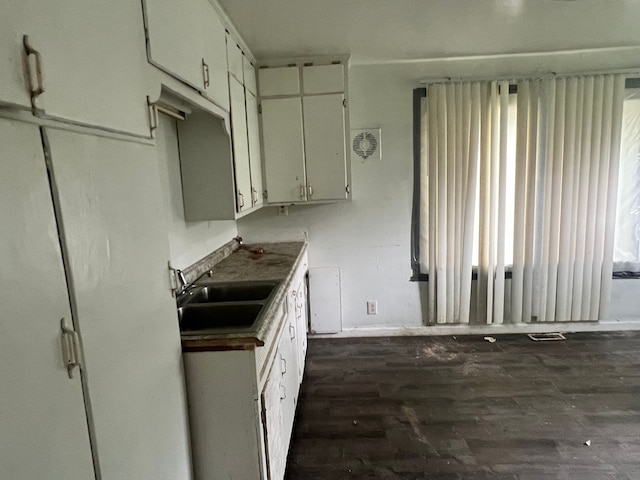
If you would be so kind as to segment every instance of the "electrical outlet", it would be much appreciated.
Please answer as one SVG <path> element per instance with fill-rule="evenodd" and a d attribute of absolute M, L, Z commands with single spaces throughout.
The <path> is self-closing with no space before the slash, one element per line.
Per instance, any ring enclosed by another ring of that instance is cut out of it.
<path fill-rule="evenodd" d="M 370 315 L 377 315 L 378 312 L 377 301 L 368 301 L 367 304 L 367 314 Z"/>

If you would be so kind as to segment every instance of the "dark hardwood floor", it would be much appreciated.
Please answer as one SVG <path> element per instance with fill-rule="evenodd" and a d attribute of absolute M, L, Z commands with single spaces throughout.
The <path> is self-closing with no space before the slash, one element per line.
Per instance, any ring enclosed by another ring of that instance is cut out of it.
<path fill-rule="evenodd" d="M 409 337 L 345 339 L 311 339 L 287 470 L 287 480 L 314 479 L 501 479 L 640 479 L 640 332 L 568 334 L 566 341 L 534 342 L 524 335 L 495 336 L 497 343 L 489 343 L 481 336 Z"/>

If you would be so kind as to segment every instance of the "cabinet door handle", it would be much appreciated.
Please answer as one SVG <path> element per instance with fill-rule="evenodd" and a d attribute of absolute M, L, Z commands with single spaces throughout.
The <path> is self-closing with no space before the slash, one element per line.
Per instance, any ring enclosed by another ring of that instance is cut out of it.
<path fill-rule="evenodd" d="M 209 66 L 208 66 L 203 57 L 202 62 L 203 74 L 203 78 L 204 88 L 208 88 L 210 85 L 210 81 Z"/>
<path fill-rule="evenodd" d="M 295 339 L 296 335 L 295 334 L 295 327 L 292 325 L 289 326 L 290 333 L 290 337 L 292 340 Z"/>
<path fill-rule="evenodd" d="M 287 371 L 287 363 L 285 358 L 281 356 L 281 372 L 283 376 Z"/>
<path fill-rule="evenodd" d="M 31 46 L 28 35 L 23 35 L 23 44 L 27 57 L 27 62 L 28 66 L 30 95 L 32 102 L 32 107 L 35 107 L 35 99 L 40 95 L 45 92 L 43 81 L 42 68 L 42 60 L 41 53 Z M 34 81 L 30 66 L 29 57 L 33 56 L 35 60 L 35 83 Z"/>
<path fill-rule="evenodd" d="M 301 199 L 305 199 L 306 197 L 306 190 L 304 185 L 300 185 L 300 197 Z"/>
<path fill-rule="evenodd" d="M 258 197 L 257 190 L 254 188 L 252 188 L 252 204 L 255 205 L 256 205 L 258 201 Z"/>
<path fill-rule="evenodd" d="M 310 199 L 313 195 L 313 189 L 311 185 L 308 185 L 308 195 Z"/>
<path fill-rule="evenodd" d="M 65 318 L 62 318 L 60 322 L 62 333 L 61 343 L 62 342 L 63 357 L 65 365 L 66 366 L 69 378 L 73 378 L 73 368 L 81 366 L 80 357 L 80 353 L 79 338 L 77 332 L 71 327 L 67 326 Z"/>
<path fill-rule="evenodd" d="M 282 400 L 286 399 L 286 388 L 284 385 L 280 384 L 280 399 Z"/>
<path fill-rule="evenodd" d="M 244 208 L 245 204 L 244 201 L 244 197 L 242 193 L 240 192 L 238 192 L 239 202 L 239 207 L 240 209 Z"/>

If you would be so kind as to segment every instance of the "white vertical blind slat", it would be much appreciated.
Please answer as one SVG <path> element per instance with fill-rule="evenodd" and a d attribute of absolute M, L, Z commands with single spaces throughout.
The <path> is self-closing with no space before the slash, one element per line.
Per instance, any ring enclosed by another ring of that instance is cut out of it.
<path fill-rule="evenodd" d="M 465 190 L 464 229 L 464 239 L 462 264 L 461 293 L 461 321 L 465 323 L 469 322 L 470 313 L 473 242 L 477 231 L 474 227 L 476 204 L 478 164 L 480 144 L 479 139 L 481 107 L 480 92 L 480 84 L 476 82 L 465 86 L 464 93 L 470 100 L 469 120 L 464 123 L 469 125 L 469 147 L 467 184 Z"/>
<path fill-rule="evenodd" d="M 599 320 L 610 320 L 610 304 L 612 284 L 613 262 L 613 254 L 616 210 L 620 155 L 620 142 L 622 126 L 622 112 L 625 82 L 624 75 L 615 75 L 613 79 L 611 130 L 611 136 L 610 165 L 609 174 L 605 231 L 601 294 L 599 314 Z"/>
<path fill-rule="evenodd" d="M 594 81 L 593 110 L 592 122 L 591 149 L 591 168 L 589 176 L 589 192 L 587 208 L 589 213 L 586 228 L 582 307 L 583 314 L 589 320 L 598 319 L 594 304 L 596 299 L 592 294 L 594 285 L 592 280 L 594 269 L 596 242 L 596 227 L 597 219 L 593 212 L 595 212 L 599 196 L 598 192 L 599 184 L 598 180 L 600 159 L 602 119 L 604 103 L 604 76 L 595 76 Z"/>
<path fill-rule="evenodd" d="M 481 84 L 480 93 L 480 137 L 479 142 L 480 146 L 479 169 L 479 192 L 478 247 L 477 288 L 477 305 L 476 316 L 478 323 L 487 323 L 487 301 L 489 278 L 488 264 L 489 258 L 489 193 L 490 169 L 489 171 L 490 153 L 490 87 L 486 84 Z"/>
<path fill-rule="evenodd" d="M 528 111 L 528 134 L 526 138 L 526 161 L 527 165 L 526 176 L 526 186 L 525 213 L 526 217 L 525 230 L 525 243 L 523 277 L 523 321 L 530 321 L 533 310 L 533 286 L 534 256 L 535 204 L 535 188 L 537 163 L 537 141 L 539 85 L 537 81 L 529 82 L 530 88 Z"/>
<path fill-rule="evenodd" d="M 448 216 L 447 207 L 449 186 L 447 179 L 447 153 L 446 130 L 446 107 L 446 90 L 444 85 L 436 85 L 438 120 L 438 135 L 437 206 L 438 215 L 437 220 L 437 238 L 436 279 L 436 296 L 437 300 L 436 319 L 438 324 L 447 323 L 447 307 L 448 303 L 447 296 L 447 255 L 448 243 L 447 234 Z"/>
<path fill-rule="evenodd" d="M 591 316 L 599 319 L 602 281 L 601 273 L 603 268 L 604 255 L 605 217 L 607 210 L 607 204 L 609 179 L 612 117 L 614 84 L 612 75 L 605 75 L 603 89 L 603 106 L 599 163 L 598 186 L 598 198 L 595 213 L 596 217 L 594 258 L 593 265 L 591 295 Z"/>
<path fill-rule="evenodd" d="M 511 289 L 511 307 L 512 323 L 522 323 L 523 299 L 524 242 L 526 225 L 525 208 L 525 203 L 527 187 L 526 181 L 527 161 L 527 143 L 529 104 L 529 81 L 522 81 L 518 83 L 517 108 L 516 171 L 515 175 L 514 224 L 514 241 Z"/>
<path fill-rule="evenodd" d="M 499 155 L 498 182 L 497 226 L 496 253 L 495 286 L 494 297 L 494 318 L 493 323 L 504 323 L 505 280 L 505 253 L 504 248 L 506 241 L 505 232 L 506 208 L 507 200 L 506 196 L 507 190 L 507 151 L 508 129 L 508 104 L 509 86 L 508 82 L 500 82 L 498 86 L 499 88 L 499 110 L 500 114 L 499 123 Z"/>
<path fill-rule="evenodd" d="M 464 120 L 463 115 L 463 106 L 462 83 L 455 83 L 455 129 L 456 133 L 455 144 L 455 196 L 454 200 L 455 222 L 454 255 L 453 254 L 454 277 L 453 316 L 453 320 L 456 324 L 460 322 L 461 280 L 461 264 L 460 260 L 462 256 L 463 232 L 462 227 L 463 221 L 462 217 L 463 209 L 463 174 L 464 170 L 463 151 L 464 136 L 463 129 Z"/>
<path fill-rule="evenodd" d="M 545 321 L 555 321 L 557 277 L 558 273 L 559 239 L 561 211 L 563 161 L 565 130 L 565 103 L 566 83 L 564 79 L 559 79 L 556 85 L 556 91 L 553 156 L 553 165 L 547 167 L 552 169 L 551 196 L 551 206 L 549 232 L 549 249 L 547 287 Z"/>
<path fill-rule="evenodd" d="M 580 154 L 578 158 L 580 163 L 578 180 L 577 196 L 574 200 L 577 206 L 577 210 L 575 218 L 575 233 L 576 237 L 575 258 L 573 269 L 573 274 L 571 320 L 586 320 L 582 311 L 584 287 L 585 242 L 588 218 L 587 213 L 589 178 L 591 158 L 590 142 L 592 127 L 593 103 L 593 91 L 594 81 L 593 77 L 586 77 L 584 81 L 581 137 L 580 142 Z"/>
<path fill-rule="evenodd" d="M 446 157 L 447 187 L 447 194 L 446 198 L 447 204 L 447 214 L 446 233 L 447 243 L 446 270 L 446 323 L 454 323 L 455 274 L 456 267 L 455 256 L 456 252 L 455 245 L 457 232 L 456 231 L 456 210 L 455 206 L 456 192 L 456 161 L 457 157 L 456 146 L 456 116 L 455 93 L 455 84 L 447 84 L 445 88 L 446 92 L 446 138 L 447 152 Z"/>
<path fill-rule="evenodd" d="M 570 319 L 568 315 L 569 307 L 569 278 L 571 247 L 570 242 L 571 238 L 573 189 L 575 152 L 577 94 L 578 81 L 574 76 L 567 81 L 565 111 L 565 130 L 562 172 L 561 200 L 560 207 L 561 212 L 560 223 L 558 270 L 556 310 L 556 319 L 560 321 L 566 321 Z"/>
<path fill-rule="evenodd" d="M 428 245 L 429 263 L 429 322 L 432 323 L 436 322 L 436 304 L 437 300 L 436 291 L 436 257 L 437 235 L 437 183 L 438 175 L 437 170 L 438 148 L 437 140 L 438 138 L 438 126 L 437 95 L 435 86 L 431 86 L 428 91 L 429 142 L 428 151 L 429 152 L 428 159 L 429 185 L 427 210 L 432 213 L 428 217 L 429 227 L 429 236 L 430 240 Z"/>

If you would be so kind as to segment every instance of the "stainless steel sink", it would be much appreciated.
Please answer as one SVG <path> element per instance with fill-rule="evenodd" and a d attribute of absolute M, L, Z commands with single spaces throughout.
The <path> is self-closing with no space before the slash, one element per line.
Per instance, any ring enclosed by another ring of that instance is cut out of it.
<path fill-rule="evenodd" d="M 180 328 L 182 332 L 193 334 L 197 332 L 228 330 L 236 331 L 253 329 L 256 322 L 264 305 L 263 303 L 249 303 L 227 304 L 220 303 L 210 304 L 197 303 L 195 304 L 189 304 L 182 307 L 178 308 L 178 315 L 180 324 Z"/>
<path fill-rule="evenodd" d="M 279 282 L 231 282 L 229 283 L 204 285 L 193 290 L 191 295 L 185 300 L 184 304 L 203 303 L 234 302 L 253 301 L 261 301 L 268 298 Z"/>
<path fill-rule="evenodd" d="M 280 281 L 250 281 L 252 282 L 197 283 L 178 298 L 178 314 L 181 333 L 186 334 L 221 333 L 240 331 L 250 331 L 256 328 L 260 320 L 263 309 L 270 302 L 278 287 Z"/>

